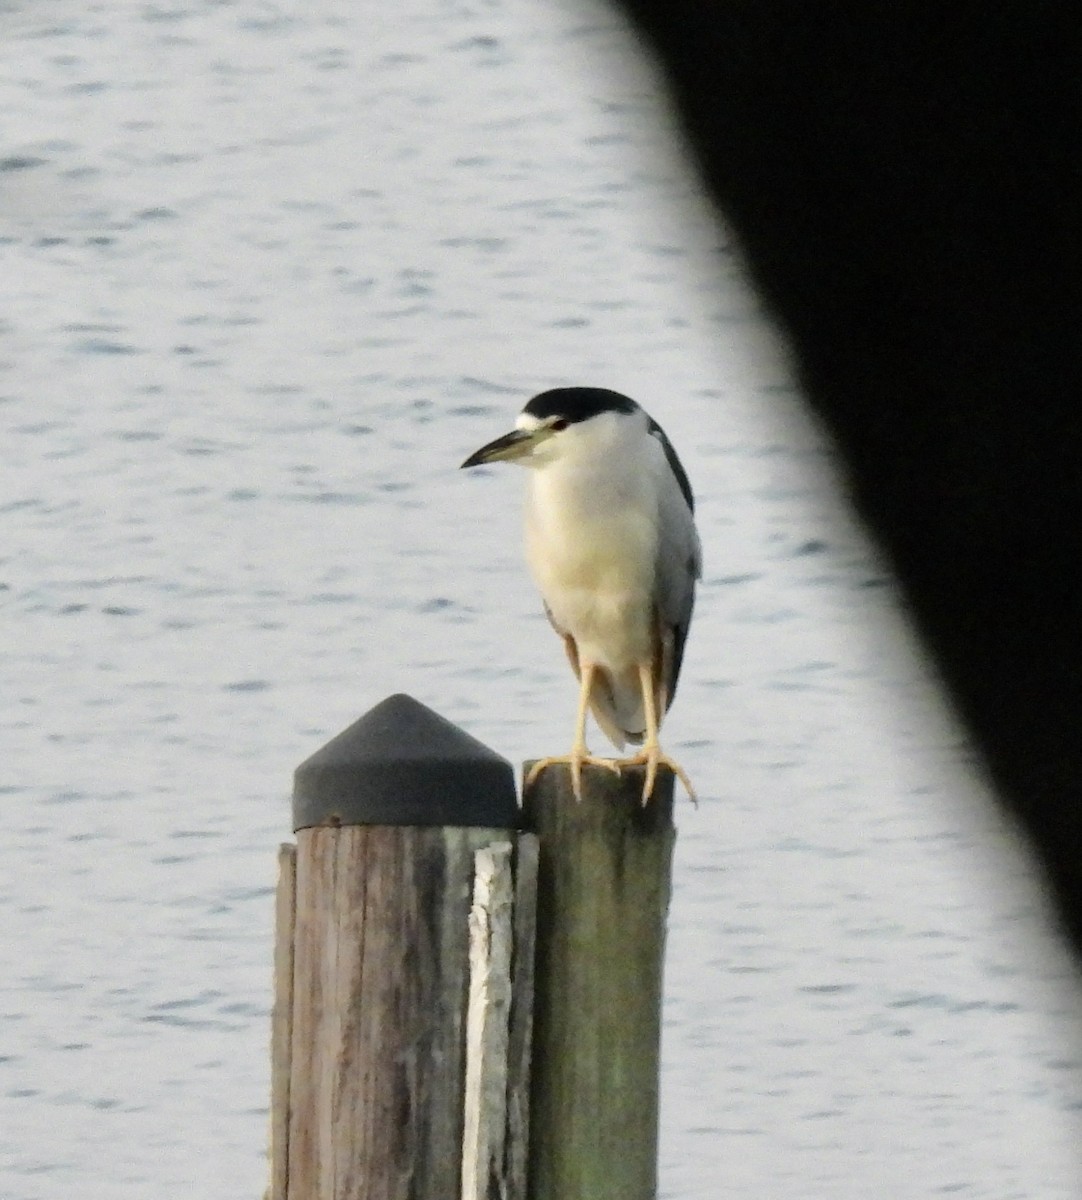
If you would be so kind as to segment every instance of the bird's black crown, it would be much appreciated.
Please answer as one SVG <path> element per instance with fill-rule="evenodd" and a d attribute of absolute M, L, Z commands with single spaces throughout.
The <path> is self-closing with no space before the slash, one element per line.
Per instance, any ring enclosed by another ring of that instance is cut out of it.
<path fill-rule="evenodd" d="M 563 418 L 570 424 L 581 422 L 605 412 L 616 412 L 629 414 L 639 409 L 635 401 L 620 393 L 605 388 L 569 387 L 549 390 L 534 396 L 526 405 L 523 411 L 541 420 L 553 417 Z"/>

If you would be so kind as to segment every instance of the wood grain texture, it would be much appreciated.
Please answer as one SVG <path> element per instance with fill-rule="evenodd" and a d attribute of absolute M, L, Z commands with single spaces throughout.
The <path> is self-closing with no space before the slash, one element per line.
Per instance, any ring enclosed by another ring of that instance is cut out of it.
<path fill-rule="evenodd" d="M 281 844 L 278 856 L 279 873 L 275 909 L 274 996 L 271 1027 L 271 1118 L 270 1141 L 271 1178 L 268 1200 L 287 1200 L 288 1136 L 292 1030 L 296 871 L 296 847 L 292 844 Z"/>
<path fill-rule="evenodd" d="M 527 827 L 540 838 L 528 1197 L 532 1200 L 656 1200 L 658 1101 L 663 959 L 674 833 L 672 822 L 673 776 L 660 771 L 653 798 L 645 807 L 641 804 L 642 772 L 629 769 L 621 779 L 600 767 L 584 770 L 584 801 L 576 803 L 566 768 L 548 767 L 524 797 Z"/>
<path fill-rule="evenodd" d="M 453 1200 L 459 1195 L 463 1115 L 464 1027 L 468 981 L 467 944 L 475 849 L 509 837 L 506 830 L 372 826 L 302 828 L 298 833 L 297 885 L 288 1200 Z"/>
<path fill-rule="evenodd" d="M 530 1121 L 530 1084 L 533 1026 L 539 839 L 533 834 L 519 833 L 516 841 L 511 1002 L 507 1054 L 507 1125 L 505 1145 L 504 1194 L 500 1200 L 526 1200 Z"/>
<path fill-rule="evenodd" d="M 512 917 L 514 890 L 512 863 L 513 845 L 508 840 L 476 851 L 473 899 L 469 919 L 469 994 L 466 1029 L 466 1057 L 461 1200 L 500 1200 L 505 1191 L 503 1179 L 507 1108 L 507 1063 L 508 1031 L 511 1002 Z"/>

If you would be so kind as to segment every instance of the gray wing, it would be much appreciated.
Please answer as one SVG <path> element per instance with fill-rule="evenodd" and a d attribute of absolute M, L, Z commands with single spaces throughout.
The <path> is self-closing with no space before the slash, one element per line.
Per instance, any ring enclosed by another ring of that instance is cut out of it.
<path fill-rule="evenodd" d="M 701 548 L 693 517 L 693 499 L 687 477 L 670 443 L 655 421 L 649 431 L 659 442 L 664 453 L 665 470 L 661 477 L 659 508 L 659 540 L 655 567 L 654 596 L 661 643 L 661 677 L 658 682 L 663 690 L 666 709 L 671 704 L 675 694 L 694 605 L 695 585 L 701 574 Z"/>

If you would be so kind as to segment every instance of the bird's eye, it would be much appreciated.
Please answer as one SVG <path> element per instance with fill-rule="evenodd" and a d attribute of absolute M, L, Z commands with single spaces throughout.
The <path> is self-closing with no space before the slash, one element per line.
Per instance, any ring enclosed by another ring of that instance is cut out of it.
<path fill-rule="evenodd" d="M 553 431 L 557 432 L 567 429 L 569 422 L 563 418 L 558 418 L 552 422 L 550 427 Z"/>

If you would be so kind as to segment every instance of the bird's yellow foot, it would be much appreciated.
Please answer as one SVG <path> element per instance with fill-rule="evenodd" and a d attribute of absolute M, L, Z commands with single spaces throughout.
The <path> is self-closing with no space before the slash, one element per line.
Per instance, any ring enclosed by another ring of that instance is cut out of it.
<path fill-rule="evenodd" d="M 647 804 L 652 794 L 656 780 L 657 770 L 660 765 L 667 766 L 681 782 L 694 805 L 698 805 L 697 795 L 686 772 L 676 761 L 666 754 L 655 743 L 654 747 L 647 745 L 637 754 L 626 759 L 619 760 L 618 767 L 646 765 L 646 772 L 642 797 L 643 806 Z"/>
<path fill-rule="evenodd" d="M 552 765 L 570 765 L 573 791 L 577 801 L 582 802 L 581 777 L 581 769 L 583 765 L 597 765 L 610 770 L 619 775 L 620 767 L 616 760 L 591 755 L 586 747 L 574 747 L 569 755 L 545 757 L 535 762 L 526 777 L 524 786 L 527 788 L 531 786 L 544 769 Z"/>

